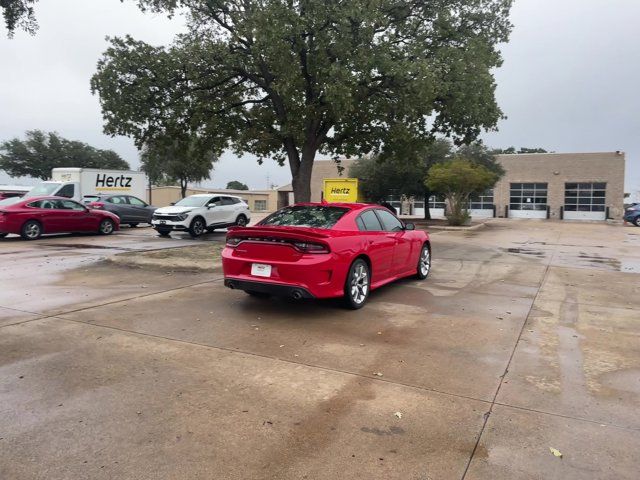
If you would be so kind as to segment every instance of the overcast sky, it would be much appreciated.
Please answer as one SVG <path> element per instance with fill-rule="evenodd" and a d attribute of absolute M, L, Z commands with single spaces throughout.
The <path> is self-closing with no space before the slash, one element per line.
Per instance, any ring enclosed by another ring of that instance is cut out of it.
<path fill-rule="evenodd" d="M 626 191 L 640 191 L 640 34 L 638 28 L 640 0 L 516 0 L 512 12 L 513 31 L 510 42 L 503 46 L 504 66 L 496 72 L 498 102 L 508 118 L 500 122 L 498 131 L 483 135 L 486 144 L 495 147 L 522 146 L 539 147 L 558 152 L 625 151 L 627 160 Z M 0 29 L 0 140 L 23 136 L 27 129 L 55 130 L 65 137 L 116 151 L 134 167 L 138 166 L 137 151 L 130 139 L 109 137 L 102 134 L 102 120 L 97 98 L 90 94 L 89 81 L 98 59 L 107 46 L 105 36 L 129 35 L 154 44 L 166 44 L 184 27 L 181 18 L 169 20 L 162 16 L 140 13 L 132 1 L 104 0 L 40 0 L 35 7 L 40 29 L 34 38 L 19 30 L 11 41 Z M 229 180 L 240 179 L 253 188 L 267 188 L 267 181 L 280 185 L 291 182 L 289 170 L 270 161 L 259 167 L 253 158 L 238 159 L 227 153 L 216 167 L 209 185 L 224 187 Z M 0 183 L 25 183 L 0 173 Z"/>

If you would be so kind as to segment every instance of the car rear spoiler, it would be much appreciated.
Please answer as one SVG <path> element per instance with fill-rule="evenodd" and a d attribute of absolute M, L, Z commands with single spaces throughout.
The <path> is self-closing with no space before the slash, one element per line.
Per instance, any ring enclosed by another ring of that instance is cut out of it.
<path fill-rule="evenodd" d="M 327 233 L 323 232 L 321 229 L 317 229 L 306 227 L 255 226 L 247 227 L 236 227 L 229 227 L 227 236 L 240 237 L 278 236 L 282 238 L 293 239 L 307 238 L 308 239 L 324 239 L 331 236 Z"/>

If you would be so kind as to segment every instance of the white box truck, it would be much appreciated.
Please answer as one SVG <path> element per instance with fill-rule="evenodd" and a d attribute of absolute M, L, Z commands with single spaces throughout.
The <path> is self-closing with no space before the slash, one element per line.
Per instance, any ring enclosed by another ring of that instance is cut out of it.
<path fill-rule="evenodd" d="M 108 170 L 84 168 L 54 168 L 52 171 L 51 180 L 40 183 L 30 190 L 24 197 L 47 196 L 57 196 L 69 198 L 82 202 L 85 197 L 94 197 L 100 194 L 116 194 L 131 195 L 146 201 L 147 193 L 147 176 L 142 172 L 134 171 Z"/>

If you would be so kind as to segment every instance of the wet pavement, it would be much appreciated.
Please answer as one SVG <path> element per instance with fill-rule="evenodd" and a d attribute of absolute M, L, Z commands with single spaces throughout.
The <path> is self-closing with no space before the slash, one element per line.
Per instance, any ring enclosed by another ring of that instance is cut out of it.
<path fill-rule="evenodd" d="M 367 307 L 349 312 L 333 301 L 294 303 L 278 299 L 260 300 L 222 287 L 221 274 L 124 267 L 104 261 L 116 253 L 188 246 L 205 241 L 223 242 L 223 232 L 194 241 L 187 237 L 157 238 L 150 229 L 125 229 L 113 237 L 62 236 L 34 242 L 0 239 L 0 447 L 0 479 L 174 479 L 434 479 L 637 479 L 640 421 L 640 229 L 611 224 L 496 220 L 482 230 L 433 234 L 434 264 L 428 281 L 404 280 L 374 292 Z M 551 455 L 550 446 L 562 452 L 562 459 Z"/>

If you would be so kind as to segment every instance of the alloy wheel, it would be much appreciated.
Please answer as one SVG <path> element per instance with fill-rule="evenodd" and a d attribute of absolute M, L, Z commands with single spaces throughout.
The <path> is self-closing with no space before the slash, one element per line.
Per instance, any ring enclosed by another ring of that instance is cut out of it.
<path fill-rule="evenodd" d="M 247 225 L 247 221 L 246 217 L 242 216 L 239 216 L 236 222 L 237 225 L 241 227 L 243 227 Z"/>
<path fill-rule="evenodd" d="M 422 277 L 427 277 L 429 273 L 430 269 L 430 254 L 429 250 L 426 246 L 422 249 L 419 265 L 420 273 Z"/>
<path fill-rule="evenodd" d="M 369 274 L 365 262 L 359 262 L 352 271 L 352 275 L 350 281 L 350 293 L 353 303 L 360 306 L 367 298 L 369 290 Z"/>
<path fill-rule="evenodd" d="M 105 234 L 103 235 L 108 235 L 112 233 L 114 229 L 114 227 L 113 223 L 109 220 L 103 220 L 100 226 L 100 233 Z"/>
<path fill-rule="evenodd" d="M 33 222 L 28 224 L 25 228 L 24 232 L 26 237 L 30 239 L 37 239 L 40 235 L 40 227 L 37 223 Z"/>
<path fill-rule="evenodd" d="M 204 224 L 201 219 L 195 219 L 192 227 L 193 233 L 197 236 L 202 235 L 205 229 Z"/>

